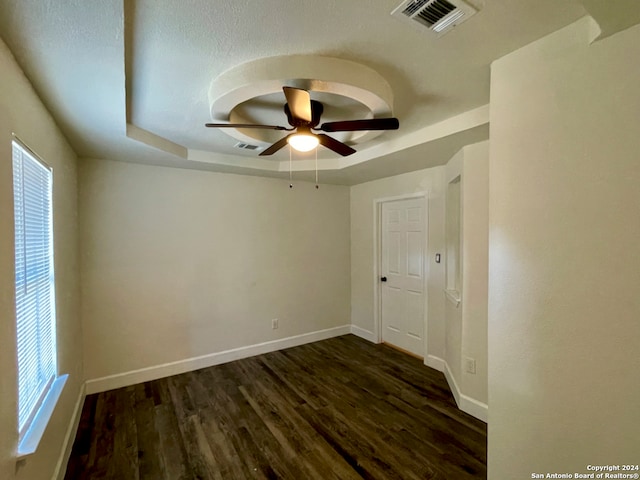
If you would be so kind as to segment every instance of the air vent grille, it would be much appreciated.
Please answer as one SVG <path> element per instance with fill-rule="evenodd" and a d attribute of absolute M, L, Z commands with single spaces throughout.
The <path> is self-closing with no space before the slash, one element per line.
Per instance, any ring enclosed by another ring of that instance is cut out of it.
<path fill-rule="evenodd" d="M 426 4 L 430 2 L 432 0 L 416 0 L 407 5 L 406 8 L 401 12 L 406 15 L 410 17 L 419 10 Z"/>
<path fill-rule="evenodd" d="M 417 26 L 425 27 L 441 36 L 455 26 L 463 22 L 477 12 L 477 10 L 462 0 L 406 0 L 394 10 L 391 15 Z"/>
<path fill-rule="evenodd" d="M 418 17 L 424 21 L 430 27 L 434 25 L 440 21 L 457 8 L 446 0 L 435 0 L 423 9 L 418 12 Z"/>
<path fill-rule="evenodd" d="M 259 146 L 245 143 L 240 142 L 234 145 L 235 149 L 236 148 L 248 150 L 256 150 L 260 148 Z"/>

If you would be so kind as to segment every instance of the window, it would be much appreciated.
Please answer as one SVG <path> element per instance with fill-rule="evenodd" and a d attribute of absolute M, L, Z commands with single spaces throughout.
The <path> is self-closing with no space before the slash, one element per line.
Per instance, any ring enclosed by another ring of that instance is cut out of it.
<path fill-rule="evenodd" d="M 49 395 L 56 378 L 56 346 L 52 224 L 52 171 L 15 139 L 12 144 L 13 162 L 15 241 L 15 261 L 18 385 L 18 425 L 20 446 L 27 436 L 31 436 L 34 424 L 43 421 L 35 417 L 42 417 L 41 411 L 46 403 L 50 403 Z"/>

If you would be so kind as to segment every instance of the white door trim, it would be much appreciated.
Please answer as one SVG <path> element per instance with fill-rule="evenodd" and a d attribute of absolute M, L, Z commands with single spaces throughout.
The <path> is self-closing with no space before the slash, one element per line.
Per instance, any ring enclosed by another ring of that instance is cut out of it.
<path fill-rule="evenodd" d="M 382 223 L 381 219 L 383 203 L 404 200 L 421 198 L 424 200 L 425 230 L 425 237 L 424 254 L 425 260 L 423 263 L 424 273 L 423 277 L 424 281 L 423 289 L 425 301 L 424 318 L 424 358 L 427 359 L 428 319 L 428 287 L 429 260 L 428 239 L 429 234 L 428 211 L 428 191 L 421 191 L 397 196 L 379 198 L 373 199 L 373 257 L 373 281 L 374 303 L 374 337 L 377 343 L 382 343 L 381 293 L 380 273 L 381 268 L 382 256 L 381 242 L 382 238 Z"/>

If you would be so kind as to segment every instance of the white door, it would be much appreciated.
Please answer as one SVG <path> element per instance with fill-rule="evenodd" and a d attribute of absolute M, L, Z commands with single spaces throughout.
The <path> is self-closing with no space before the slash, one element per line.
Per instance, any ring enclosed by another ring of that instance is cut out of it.
<path fill-rule="evenodd" d="M 381 307 L 382 340 L 419 356 L 424 357 L 425 300 L 424 291 L 425 201 L 423 197 L 407 200 L 386 202 L 382 204 L 382 230 L 380 279 L 381 283 Z"/>

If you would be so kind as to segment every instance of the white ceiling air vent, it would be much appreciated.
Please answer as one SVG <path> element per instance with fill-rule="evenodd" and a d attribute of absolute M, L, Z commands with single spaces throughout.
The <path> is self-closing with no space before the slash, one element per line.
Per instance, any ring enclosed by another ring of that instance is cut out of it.
<path fill-rule="evenodd" d="M 405 0 L 390 14 L 404 21 L 408 21 L 415 26 L 425 27 L 434 32 L 440 36 L 466 20 L 477 12 L 476 9 L 462 0 Z"/>
<path fill-rule="evenodd" d="M 245 143 L 239 142 L 234 145 L 235 148 L 243 149 L 248 150 L 257 150 L 260 148 L 259 146 Z"/>

